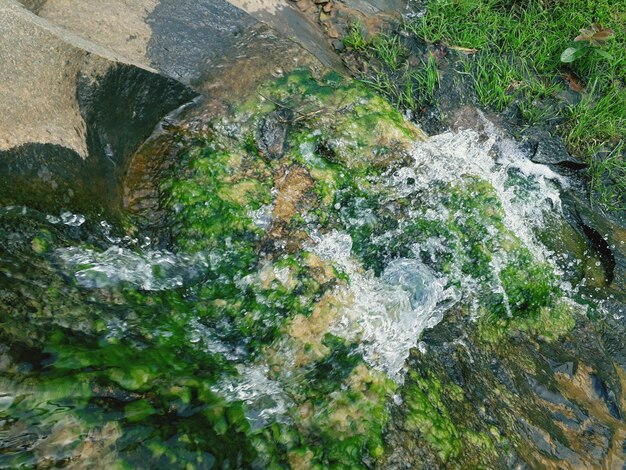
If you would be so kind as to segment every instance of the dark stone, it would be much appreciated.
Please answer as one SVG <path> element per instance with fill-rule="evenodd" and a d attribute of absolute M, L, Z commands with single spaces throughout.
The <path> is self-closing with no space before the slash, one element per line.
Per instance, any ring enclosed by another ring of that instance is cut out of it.
<path fill-rule="evenodd" d="M 147 48 L 147 53 L 152 65 L 160 71 L 185 83 L 192 84 L 196 83 L 230 51 L 241 38 L 244 31 L 257 23 L 247 14 L 224 0 L 161 0 L 145 21 L 152 28 L 152 35 Z"/>
<path fill-rule="evenodd" d="M 574 376 L 574 362 L 570 361 L 563 363 L 548 361 L 551 363 L 553 372 L 567 375 L 570 378 Z"/>
<path fill-rule="evenodd" d="M 594 374 L 591 376 L 592 380 L 592 385 L 597 397 L 603 400 L 612 416 L 621 421 L 621 413 L 619 408 L 616 402 L 616 396 L 614 392 L 608 388 L 606 383 L 599 377 Z"/>
<path fill-rule="evenodd" d="M 561 138 L 552 136 L 547 130 L 539 127 L 534 127 L 527 130 L 524 135 L 525 146 L 530 149 L 530 160 L 536 163 L 552 165 L 561 165 L 573 169 L 585 169 L 587 165 L 572 157 L 567 150 Z"/>
<path fill-rule="evenodd" d="M 622 390 L 607 345 L 598 331 L 602 326 L 618 335 L 623 334 L 625 326 L 604 324 L 604 319 L 593 323 L 580 318 L 572 335 L 553 342 L 538 343 L 534 337 L 523 332 L 500 339 L 498 345 L 482 343 L 475 323 L 461 312 L 449 312 L 439 325 L 424 332 L 422 339 L 427 345 L 426 353 L 413 352 L 407 363 L 408 368 L 426 377 L 434 375 L 442 386 L 441 399 L 457 429 L 467 428 L 489 434 L 496 427 L 507 446 L 496 445 L 496 452 L 489 464 L 481 462 L 489 468 L 512 468 L 508 463 L 515 462 L 516 468 L 542 468 L 547 465 L 578 467 L 608 461 L 615 432 L 614 419 L 594 412 L 598 406 L 606 407 L 613 418 L 620 419 L 623 413 L 620 405 Z M 400 445 L 403 440 L 416 439 L 396 426 L 389 426 L 388 442 Z M 456 383 L 459 372 L 462 376 L 464 397 L 461 402 L 445 393 L 450 384 Z M 589 380 L 594 382 L 595 397 L 590 397 L 592 402 L 579 402 L 574 398 L 580 394 L 588 395 L 584 384 Z M 476 455 L 463 453 L 458 462 L 475 462 Z M 404 446 L 405 455 L 424 455 L 425 450 L 418 451 Z M 462 339 L 466 354 L 459 354 L 459 348 L 450 347 Z M 402 420 L 402 412 L 398 410 L 395 419 Z M 439 463 L 429 468 L 443 468 L 447 466 Z M 589 443 L 581 450 L 579 442 Z M 388 462 L 387 468 L 393 468 L 394 462 Z M 466 446 L 462 452 L 470 452 Z"/>
<path fill-rule="evenodd" d="M 602 263 L 605 273 L 607 287 L 622 294 L 626 294 L 626 246 L 624 242 L 626 235 L 626 228 L 622 227 L 616 220 L 612 220 L 608 214 L 604 214 L 591 207 L 587 201 L 582 199 L 572 191 L 563 191 L 562 199 L 566 215 L 578 228 L 590 242 L 596 252 L 598 258 Z"/>
<path fill-rule="evenodd" d="M 336 39 L 332 41 L 332 45 L 335 50 L 339 52 L 343 51 L 345 48 L 344 42 L 343 41 L 339 39 Z"/>
<path fill-rule="evenodd" d="M 293 118 L 293 112 L 286 108 L 282 108 L 267 115 L 263 121 L 257 140 L 257 144 L 262 154 L 272 159 L 276 159 L 282 157 L 285 151 L 285 143 L 290 123 Z"/>

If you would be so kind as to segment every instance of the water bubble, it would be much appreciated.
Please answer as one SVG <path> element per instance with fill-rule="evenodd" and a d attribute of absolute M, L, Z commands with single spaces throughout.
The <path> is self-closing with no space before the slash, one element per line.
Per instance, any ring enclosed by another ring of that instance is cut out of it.
<path fill-rule="evenodd" d="M 63 224 L 70 226 L 76 227 L 80 226 L 84 223 L 86 219 L 83 215 L 79 214 L 74 214 L 68 211 L 61 213 L 60 217 Z"/>

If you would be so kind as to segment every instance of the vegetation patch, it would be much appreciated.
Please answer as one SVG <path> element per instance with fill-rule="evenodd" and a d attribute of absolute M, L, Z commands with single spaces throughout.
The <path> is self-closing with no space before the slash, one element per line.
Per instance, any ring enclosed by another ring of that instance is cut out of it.
<path fill-rule="evenodd" d="M 625 206 L 623 186 L 625 166 L 626 112 L 626 39 L 623 29 L 626 2 L 605 0 L 590 3 L 582 0 L 533 1 L 499 0 L 432 0 L 425 2 L 423 15 L 404 24 L 398 32 L 367 38 L 356 23 L 344 42 L 350 51 L 368 66 L 353 67 L 356 75 L 374 90 L 386 96 L 400 108 L 418 111 L 437 102 L 438 66 L 449 51 L 457 51 L 454 65 L 459 73 L 470 77 L 478 100 L 485 107 L 514 116 L 525 126 L 542 125 L 561 136 L 571 153 L 589 165 L 590 184 L 594 193 L 593 202 L 608 210 L 623 210 Z"/>

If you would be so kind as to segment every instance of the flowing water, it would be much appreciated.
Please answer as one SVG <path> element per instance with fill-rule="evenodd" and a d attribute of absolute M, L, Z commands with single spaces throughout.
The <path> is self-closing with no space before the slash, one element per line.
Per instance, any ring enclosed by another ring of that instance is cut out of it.
<path fill-rule="evenodd" d="M 325 85 L 298 74 L 268 87 L 229 118 L 214 124 L 207 134 L 191 140 L 175 171 L 162 185 L 162 204 L 167 210 L 172 243 L 165 249 L 129 224 L 125 229 L 79 214 L 43 215 L 27 208 L 1 209 L 0 304 L 4 313 L 0 328 L 0 468 L 62 467 L 73 468 L 190 468 L 374 466 L 386 451 L 383 432 L 389 420 L 389 406 L 407 400 L 406 361 L 413 348 L 427 349 L 419 335 L 453 309 L 465 309 L 493 335 L 514 324 L 565 332 L 587 308 L 576 303 L 576 263 L 544 248 L 537 234 L 562 221 L 560 191 L 568 182 L 545 166 L 529 162 L 519 145 L 496 130 L 446 132 L 423 141 L 417 132 L 385 103 L 357 86 L 340 84 L 332 76 Z M 285 124 L 273 118 L 278 100 L 294 109 L 284 154 L 272 155 L 250 129 Z"/>

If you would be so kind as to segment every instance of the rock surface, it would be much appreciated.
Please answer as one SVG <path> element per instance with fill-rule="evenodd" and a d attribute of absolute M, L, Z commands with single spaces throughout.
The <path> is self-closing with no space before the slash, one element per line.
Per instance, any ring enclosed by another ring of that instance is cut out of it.
<path fill-rule="evenodd" d="M 155 68 L 160 72 L 188 84 L 198 81 L 211 67 L 215 67 L 220 56 L 231 49 L 245 31 L 256 23 L 251 17 L 223 0 L 217 1 L 169 0 L 146 0 L 131 2 L 120 0 L 108 0 L 104 2 L 95 0 L 76 2 L 69 0 L 47 0 L 38 10 L 39 15 L 53 23 L 114 51 L 132 61 Z"/>
<path fill-rule="evenodd" d="M 183 85 L 140 64 L 134 64 L 112 51 L 57 27 L 30 12 L 13 0 L 1 0 L 0 5 L 0 33 L 3 39 L 0 45 L 0 53 L 5 60 L 0 70 L 0 117 L 0 197 L 8 202 L 30 204 L 36 207 L 59 208 L 67 205 L 82 209 L 91 207 L 111 209 L 127 157 L 149 136 L 156 123 L 167 113 L 193 97 L 194 93 Z"/>
<path fill-rule="evenodd" d="M 240 0 L 145 0 L 130 2 L 123 0 L 96 1 L 44 0 L 0 0 L 2 42 L 0 50 L 11 65 L 0 70 L 0 83 L 5 85 L 0 93 L 0 170 L 4 184 L 0 196 L 5 203 L 22 203 L 53 211 L 64 208 L 113 212 L 121 205 L 120 185 L 132 156 L 166 114 L 192 98 L 195 92 L 210 98 L 197 115 L 220 113 L 224 105 L 265 80 L 301 66 L 321 71 L 325 67 L 342 70 L 343 66 L 330 44 L 339 36 L 332 24 L 343 24 L 346 10 L 362 16 L 401 12 L 406 6 L 404 0 L 329 2 L 316 6 L 326 16 L 318 19 L 289 2 Z"/>
<path fill-rule="evenodd" d="M 622 468 L 625 462 L 622 446 L 626 431 L 623 420 L 624 404 L 623 340 L 617 343 L 602 330 L 610 330 L 617 337 L 624 334 L 624 320 L 608 319 L 594 323 L 580 317 L 572 333 L 555 342 L 518 332 L 501 342 L 489 343 L 480 338 L 480 325 L 456 312 L 449 314 L 443 322 L 423 336 L 423 352 L 413 350 L 408 366 L 417 372 L 416 379 L 439 385 L 438 411 L 453 424 L 447 442 L 456 443 L 452 450 L 468 468 Z M 396 448 L 380 468 L 450 468 L 454 463 L 437 461 L 439 457 L 417 444 L 425 436 L 406 425 L 407 404 L 402 404 L 394 411 L 396 418 L 390 426 L 387 438 Z M 462 390 L 461 398 L 455 395 L 454 390 Z"/>
<path fill-rule="evenodd" d="M 0 49 L 11 65 L 0 70 L 0 83 L 5 84 L 0 93 L 0 170 L 4 184 L 0 196 L 5 203 L 27 204 L 51 211 L 63 208 L 114 212 L 121 203 L 120 185 L 132 156 L 166 114 L 199 93 L 210 98 L 199 113 L 223 110 L 223 104 L 271 77 L 299 66 L 319 68 L 320 62 L 294 42 L 280 37 L 237 6 L 241 7 L 274 26 L 285 25 L 281 30 L 303 44 L 328 66 L 341 67 L 341 63 L 331 50 L 325 47 L 318 30 L 295 10 L 276 4 L 252 5 L 248 2 L 149 0 L 130 2 L 119 0 L 73 2 L 68 0 L 0 0 L 2 38 Z"/>

